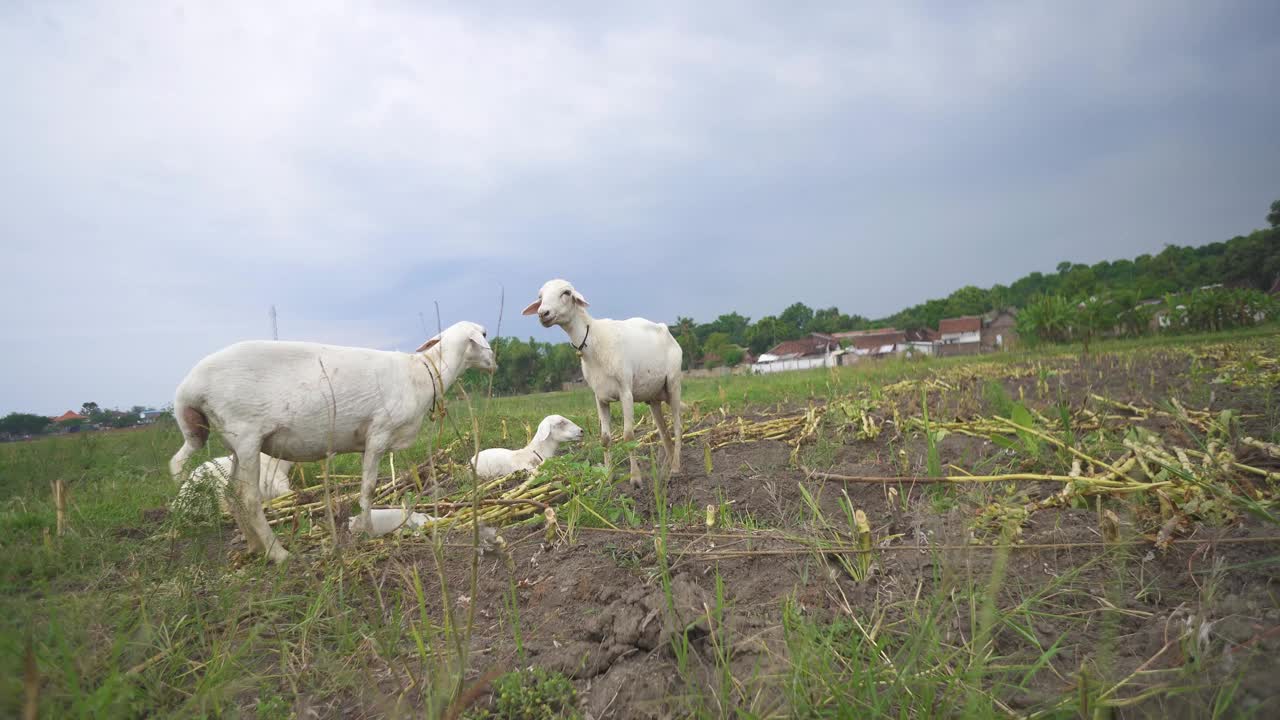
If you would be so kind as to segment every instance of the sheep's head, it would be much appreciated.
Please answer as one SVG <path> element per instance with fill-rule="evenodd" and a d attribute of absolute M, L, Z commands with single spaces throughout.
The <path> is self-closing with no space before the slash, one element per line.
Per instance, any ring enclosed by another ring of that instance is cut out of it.
<path fill-rule="evenodd" d="M 555 279 L 544 284 L 538 294 L 538 298 L 523 310 L 523 315 L 537 314 L 540 322 L 545 327 L 567 324 L 578 310 L 590 306 L 584 296 L 575 289 L 567 280 Z"/>
<path fill-rule="evenodd" d="M 426 341 L 416 352 L 424 352 L 442 342 L 445 348 L 460 346 L 464 348 L 462 364 L 464 369 L 475 368 L 491 372 L 496 369 L 496 361 L 493 350 L 487 341 L 487 332 L 483 326 L 472 322 L 464 321 L 454 324 L 438 335 Z"/>
<path fill-rule="evenodd" d="M 580 440 L 583 436 L 583 430 L 570 420 L 560 415 L 549 415 L 542 420 L 534 437 L 534 442 L 549 439 L 559 442 L 566 442 Z"/>

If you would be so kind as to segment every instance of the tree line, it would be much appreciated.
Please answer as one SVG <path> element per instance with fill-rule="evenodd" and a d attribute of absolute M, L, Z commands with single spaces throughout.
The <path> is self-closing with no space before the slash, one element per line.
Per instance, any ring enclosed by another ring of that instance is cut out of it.
<path fill-rule="evenodd" d="M 1152 330 L 1152 318 L 1162 311 L 1168 319 L 1164 329 L 1171 332 L 1216 330 L 1246 324 L 1246 318 L 1273 317 L 1277 308 L 1264 293 L 1280 276 L 1280 200 L 1272 203 L 1267 218 L 1270 228 L 1197 247 L 1167 246 L 1159 253 L 1089 265 L 1062 261 L 1052 273 L 1033 272 L 1007 285 L 998 284 L 986 289 L 967 285 L 942 298 L 932 299 L 877 320 L 842 312 L 837 306 L 815 309 L 797 301 L 776 314 L 753 320 L 734 311 L 704 323 L 682 316 L 669 326 L 684 352 L 685 369 L 739 364 L 749 353 L 757 355 L 782 342 L 813 334 L 891 327 L 902 329 L 936 328 L 943 318 L 981 314 L 1006 307 L 1020 307 L 1019 331 L 1034 341 L 1082 340 L 1086 342 L 1102 334 L 1139 334 Z M 462 381 L 469 392 L 492 387 L 495 394 L 506 395 L 555 390 L 581 376 L 577 354 L 568 344 L 500 337 L 491 341 L 500 362 L 493 377 L 470 372 Z M 40 424 L 42 417 L 15 413 L 0 420 L 0 433 Z M 126 412 L 115 415 L 105 423 L 129 423 Z M 1228 285 L 1220 292 L 1200 291 L 1196 288 L 1217 284 Z"/>
<path fill-rule="evenodd" d="M 82 403 L 79 413 L 84 418 L 56 423 L 49 417 L 32 413 L 14 412 L 0 418 L 0 436 L 14 436 L 41 435 L 58 427 L 87 426 L 107 428 L 121 428 L 135 426 L 141 421 L 145 407 L 135 406 L 127 410 L 111 408 L 102 408 L 95 402 Z"/>
<path fill-rule="evenodd" d="M 1008 285 L 997 284 L 987 289 L 966 285 L 944 298 L 933 299 L 877 320 L 843 312 L 837 307 L 814 309 L 798 301 L 779 313 L 754 320 L 733 311 L 704 324 L 682 315 L 669 327 L 684 351 L 685 368 L 736 365 L 749 353 L 757 355 L 782 342 L 813 334 L 891 327 L 899 329 L 937 328 L 943 318 L 982 314 L 1007 307 L 1020 307 L 1018 331 L 1033 341 L 1055 342 L 1072 340 L 1088 342 L 1103 334 L 1137 335 L 1153 331 L 1152 319 L 1161 312 L 1166 316 L 1164 332 L 1220 330 L 1252 323 L 1259 317 L 1272 318 L 1277 310 L 1265 292 L 1280 276 L 1280 201 L 1275 202 L 1268 217 L 1271 228 L 1197 247 L 1166 246 L 1160 253 L 1088 265 L 1062 261 L 1053 273 L 1032 272 Z M 492 384 L 496 394 L 514 394 L 552 390 L 581 375 L 575 351 L 566 343 L 554 344 L 500 337 L 493 343 L 500 362 Z M 467 379 L 469 386 L 487 387 L 488 378 Z M 1197 288 L 1217 284 L 1230 287 L 1202 291 Z"/>
<path fill-rule="evenodd" d="M 1252 288 L 1229 288 L 1218 285 L 1199 288 L 1181 293 L 1170 293 L 1161 298 L 1140 301 L 1132 290 L 1107 291 L 1072 301 L 1061 295 L 1045 295 L 1034 298 L 1019 312 L 1017 326 L 1020 336 L 1032 343 L 1050 343 L 1083 342 L 1086 352 L 1090 343 L 1103 336 L 1136 337 L 1158 333 L 1212 332 L 1253 326 L 1277 318 L 1280 302 L 1263 291 Z"/>

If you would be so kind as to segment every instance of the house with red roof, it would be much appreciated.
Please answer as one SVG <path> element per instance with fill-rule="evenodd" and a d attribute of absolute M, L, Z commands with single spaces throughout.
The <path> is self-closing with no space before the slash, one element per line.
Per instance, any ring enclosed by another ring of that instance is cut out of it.
<path fill-rule="evenodd" d="M 751 368 L 753 373 L 764 373 L 832 366 L 836 364 L 842 352 L 839 341 L 832 335 L 812 332 L 809 336 L 780 343 L 761 354 Z"/>
<path fill-rule="evenodd" d="M 940 356 L 950 356 L 976 354 L 981 351 L 981 344 L 982 318 L 978 316 L 964 316 L 955 318 L 949 318 L 940 320 L 935 353 Z"/>
<path fill-rule="evenodd" d="M 50 419 L 55 423 L 59 423 L 82 420 L 88 420 L 85 416 L 70 410 L 59 416 Z"/>

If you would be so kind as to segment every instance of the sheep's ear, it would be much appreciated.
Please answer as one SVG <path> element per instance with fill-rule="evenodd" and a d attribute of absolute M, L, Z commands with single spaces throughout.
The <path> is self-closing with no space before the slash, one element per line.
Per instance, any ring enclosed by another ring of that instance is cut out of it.
<path fill-rule="evenodd" d="M 550 424 L 541 422 L 531 442 L 538 442 L 547 439 L 550 435 Z"/>
<path fill-rule="evenodd" d="M 438 335 L 431 338 L 418 348 L 415 352 L 423 352 L 429 349 L 439 343 L 441 339 L 439 335 Z"/>
<path fill-rule="evenodd" d="M 572 293 L 572 297 L 577 304 L 583 307 L 589 307 L 589 303 L 582 294 L 575 289 Z"/>
<path fill-rule="evenodd" d="M 522 315 L 531 315 L 536 313 L 539 309 L 541 302 L 541 298 L 537 298 L 522 311 Z"/>

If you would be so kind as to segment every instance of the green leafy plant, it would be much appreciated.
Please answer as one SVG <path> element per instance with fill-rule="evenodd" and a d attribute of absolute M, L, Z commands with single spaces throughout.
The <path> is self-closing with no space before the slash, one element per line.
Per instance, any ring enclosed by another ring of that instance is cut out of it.
<path fill-rule="evenodd" d="M 463 716 L 471 720 L 547 720 L 567 718 L 581 718 L 582 714 L 577 708 L 577 693 L 570 680 L 561 673 L 536 667 L 507 673 L 495 681 L 489 706 L 468 712 Z"/>

